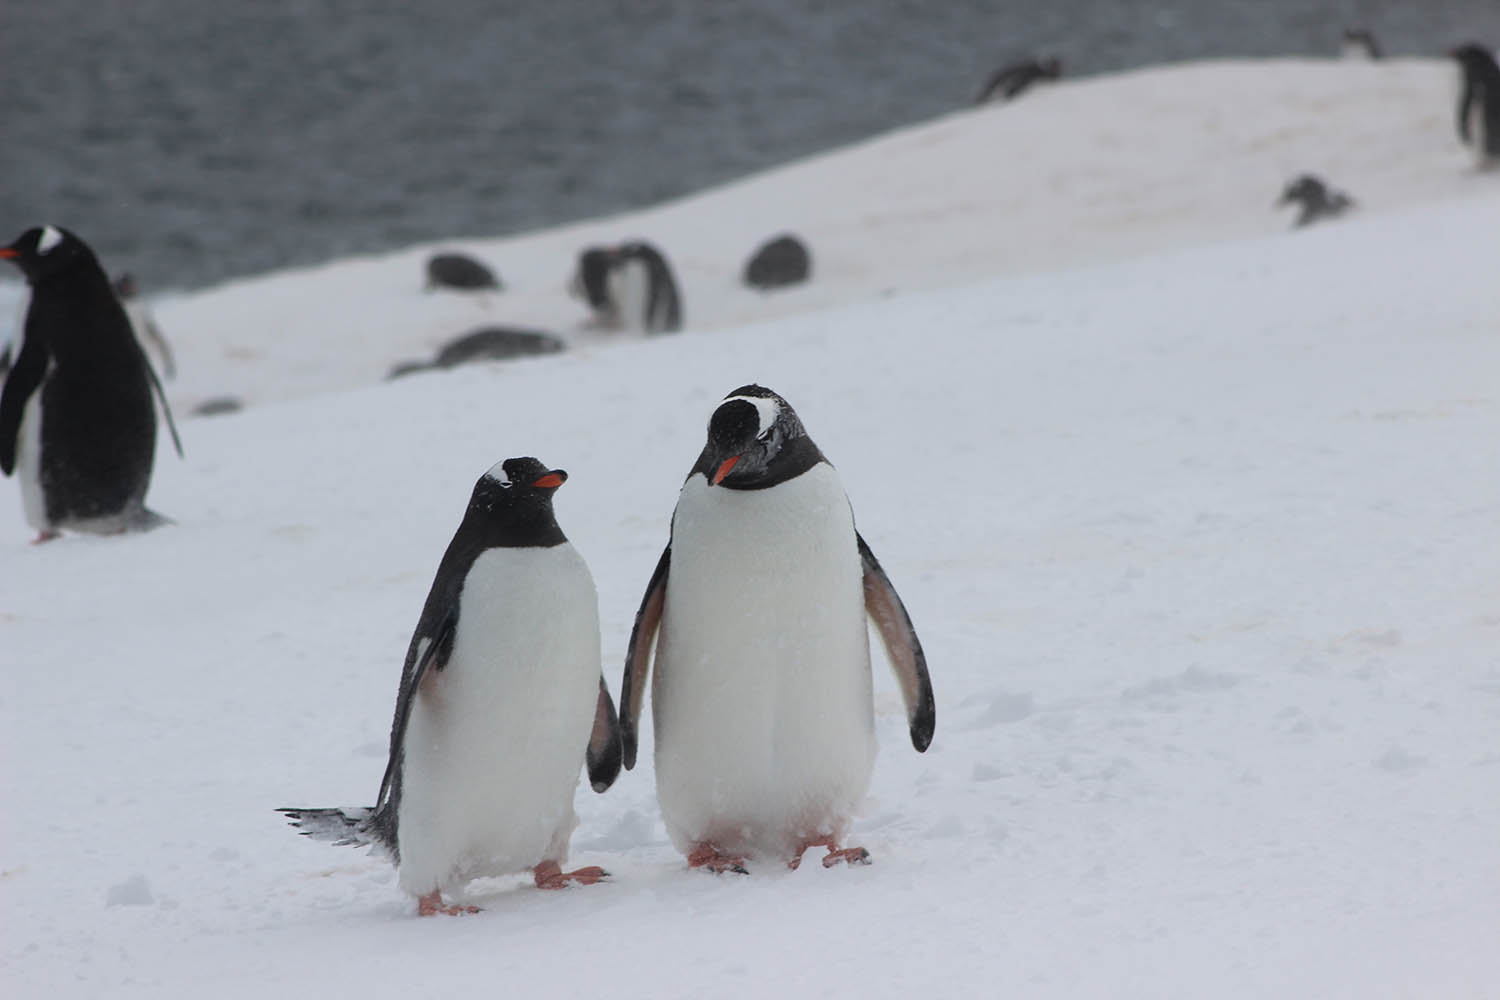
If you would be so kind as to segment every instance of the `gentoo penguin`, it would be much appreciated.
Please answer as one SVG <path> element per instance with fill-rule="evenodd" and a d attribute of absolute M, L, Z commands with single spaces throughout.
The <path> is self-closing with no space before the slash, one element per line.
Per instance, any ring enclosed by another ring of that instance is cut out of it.
<path fill-rule="evenodd" d="M 784 234 L 766 242 L 758 248 L 747 263 L 743 277 L 746 285 L 761 290 L 769 290 L 801 283 L 808 280 L 811 270 L 811 256 L 806 244 L 792 234 Z"/>
<path fill-rule="evenodd" d="M 562 872 L 576 818 L 572 804 L 581 764 L 586 762 L 593 790 L 606 791 L 618 774 L 622 752 L 615 708 L 600 671 L 600 639 L 596 591 L 586 565 L 564 536 L 553 514 L 552 494 L 568 477 L 527 456 L 498 463 L 478 480 L 463 518 L 439 566 L 406 653 L 390 737 L 389 759 L 373 809 L 280 809 L 308 835 L 337 843 L 378 846 L 396 860 L 400 887 L 418 900 L 418 914 L 474 912 L 475 907 L 444 905 L 442 897 L 474 878 L 532 871 L 538 888 L 560 888 L 571 881 L 588 884 L 607 877 L 598 867 Z"/>
<path fill-rule="evenodd" d="M 1379 60 L 1383 58 L 1383 51 L 1371 30 L 1360 28 L 1348 28 L 1343 31 L 1342 57 L 1351 60 Z"/>
<path fill-rule="evenodd" d="M 499 290 L 503 287 L 499 279 L 488 266 L 468 255 L 457 253 L 441 253 L 430 256 L 426 263 L 426 289 L 446 288 L 460 290 Z"/>
<path fill-rule="evenodd" d="M 1058 57 L 1051 57 L 1043 60 L 1029 60 L 1003 67 L 991 75 L 976 98 L 974 103 L 978 105 L 996 101 L 1010 101 L 1038 82 L 1060 79 L 1063 65 Z"/>
<path fill-rule="evenodd" d="M 629 643 L 621 692 L 624 764 L 633 767 L 651 646 L 659 630 L 652 687 L 658 796 L 667 831 L 692 868 L 744 872 L 748 857 L 781 859 L 795 868 L 808 847 L 827 847 L 824 865 L 868 862 L 864 848 L 842 847 L 853 812 L 867 790 L 875 753 L 867 615 L 878 627 L 903 694 L 913 747 L 925 752 L 934 733 L 935 707 L 925 657 L 903 603 L 856 526 L 839 477 L 784 398 L 753 383 L 736 389 L 714 408 L 706 443 L 684 484 L 672 519 L 670 538 L 646 589 Z"/>
<path fill-rule="evenodd" d="M 1300 205 L 1300 211 L 1292 226 L 1299 228 L 1321 219 L 1337 217 L 1352 208 L 1355 204 L 1352 198 L 1342 192 L 1330 189 L 1320 178 L 1311 174 L 1304 174 L 1289 182 L 1276 203 L 1278 207 L 1295 203 Z"/>
<path fill-rule="evenodd" d="M 669 264 L 658 249 L 642 241 L 632 241 L 613 247 L 590 247 L 580 254 L 577 269 L 570 283 L 570 291 L 587 302 L 593 311 L 592 324 L 603 329 L 640 331 L 650 334 L 678 331 L 682 324 L 681 297 Z"/>
<path fill-rule="evenodd" d="M 484 327 L 448 341 L 430 361 L 410 361 L 399 364 L 392 369 L 387 378 L 392 379 L 422 371 L 451 368 L 475 362 L 512 359 L 517 357 L 562 352 L 566 347 L 566 342 L 554 334 L 545 331 L 508 327 Z"/>
<path fill-rule="evenodd" d="M 131 272 L 123 272 L 115 279 L 113 287 L 130 321 L 134 332 L 143 349 L 148 345 L 154 349 L 160 360 L 163 372 L 168 379 L 175 378 L 175 363 L 170 349 L 146 303 L 140 296 L 136 279 Z"/>
<path fill-rule="evenodd" d="M 1488 167 L 1500 159 L 1500 68 L 1493 53 L 1481 45 L 1470 43 L 1451 50 L 1448 54 L 1459 63 L 1461 74 L 1461 89 L 1457 112 L 1457 127 L 1461 141 L 1472 148 L 1479 166 Z"/>
<path fill-rule="evenodd" d="M 167 521 L 144 505 L 154 460 L 156 433 L 153 389 L 160 400 L 179 455 L 181 448 L 161 386 L 134 335 L 129 320 L 91 249 L 75 234 L 49 225 L 30 229 L 0 252 L 22 269 L 32 289 L 15 366 L 0 392 L 0 471 L 19 474 L 25 518 L 39 533 L 37 542 L 55 538 L 62 529 L 103 534 L 149 529 Z"/>

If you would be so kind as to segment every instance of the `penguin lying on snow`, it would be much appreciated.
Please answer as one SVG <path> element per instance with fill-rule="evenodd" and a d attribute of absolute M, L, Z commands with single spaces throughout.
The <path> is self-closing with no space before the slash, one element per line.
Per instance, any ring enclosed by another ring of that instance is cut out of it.
<path fill-rule="evenodd" d="M 0 471 L 19 474 L 25 518 L 39 533 L 37 542 L 57 537 L 61 529 L 100 534 L 149 529 L 167 521 L 144 505 L 154 461 L 157 425 L 152 391 L 160 401 L 179 457 L 182 450 L 161 385 L 137 341 L 129 319 L 90 247 L 66 230 L 51 225 L 29 229 L 0 253 L 21 268 L 32 288 L 16 360 L 0 394 Z"/>
<path fill-rule="evenodd" d="M 745 284 L 762 291 L 802 283 L 809 279 L 811 268 L 811 256 L 806 244 L 792 234 L 784 234 L 765 243 L 757 249 L 747 263 L 743 277 Z"/>
<path fill-rule="evenodd" d="M 1293 224 L 1294 228 L 1299 228 L 1325 218 L 1336 218 L 1355 206 L 1354 200 L 1342 192 L 1331 189 L 1316 175 L 1304 174 L 1289 182 L 1276 203 L 1277 207 L 1295 203 L 1300 205 L 1300 211 Z"/>
<path fill-rule="evenodd" d="M 565 341 L 553 334 L 542 331 L 503 327 L 484 327 L 449 341 L 442 347 L 431 361 L 416 361 L 404 362 L 394 367 L 387 377 L 393 379 L 417 372 L 436 369 L 447 369 L 478 361 L 502 360 L 531 355 L 558 353 L 566 348 Z"/>
<path fill-rule="evenodd" d="M 580 765 L 586 761 L 593 790 L 606 791 L 620 771 L 621 745 L 615 709 L 600 671 L 600 638 L 596 592 L 588 569 L 564 536 L 553 515 L 552 494 L 567 478 L 533 458 L 511 458 L 493 467 L 477 482 L 463 520 L 444 554 L 406 654 L 391 733 L 388 764 L 373 809 L 280 809 L 307 835 L 341 844 L 376 845 L 396 859 L 400 887 L 419 900 L 418 914 L 474 912 L 474 907 L 444 905 L 442 897 L 474 878 L 532 870 L 538 888 L 562 888 L 567 882 L 595 883 L 607 876 L 597 866 L 562 872 L 576 818 L 572 804 Z"/>
<path fill-rule="evenodd" d="M 1461 89 L 1457 112 L 1457 126 L 1460 139 L 1473 150 L 1479 167 L 1489 167 L 1500 159 L 1500 68 L 1493 53 L 1479 44 L 1466 44 L 1450 51 L 1449 55 L 1459 63 L 1461 75 Z"/>
<path fill-rule="evenodd" d="M 775 857 L 795 868 L 813 845 L 828 848 L 823 864 L 868 862 L 865 849 L 841 847 L 853 811 L 868 789 L 875 751 L 867 614 L 877 623 L 904 698 L 912 743 L 919 752 L 927 749 L 935 727 L 934 700 L 924 654 L 904 605 L 869 547 L 858 533 L 839 477 L 782 396 L 758 385 L 746 385 L 727 395 L 710 416 L 706 445 L 682 487 L 668 542 L 647 587 L 628 647 L 621 693 L 624 764 L 633 767 L 652 642 L 660 630 L 652 688 L 658 797 L 667 830 L 692 867 L 741 872 L 748 856 Z"/>
<path fill-rule="evenodd" d="M 593 311 L 593 324 L 604 329 L 620 329 L 657 333 L 677 331 L 682 327 L 681 298 L 670 268 L 664 256 L 654 247 L 642 241 L 632 241 L 616 247 L 591 247 L 582 252 L 569 288 L 574 295 L 585 300 Z"/>
<path fill-rule="evenodd" d="M 490 268 L 473 257 L 459 253 L 441 253 L 431 256 L 426 262 L 426 291 L 441 288 L 469 291 L 478 290 L 502 290 L 502 283 Z"/>
<path fill-rule="evenodd" d="M 1030 60 L 1002 67 L 990 76 L 973 103 L 979 105 L 996 101 L 1008 101 L 1017 97 L 1035 83 L 1059 79 L 1062 71 L 1061 59 L 1055 57 L 1039 60 Z"/>

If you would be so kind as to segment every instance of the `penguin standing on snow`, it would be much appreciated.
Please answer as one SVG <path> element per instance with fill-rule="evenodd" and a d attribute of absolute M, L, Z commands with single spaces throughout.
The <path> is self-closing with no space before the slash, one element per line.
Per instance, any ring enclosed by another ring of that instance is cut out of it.
<path fill-rule="evenodd" d="M 606 791 L 620 771 L 621 747 L 616 711 L 600 671 L 600 638 L 596 591 L 588 570 L 555 521 L 551 495 L 567 478 L 533 458 L 511 458 L 493 467 L 477 482 L 463 520 L 444 555 L 406 653 L 390 738 L 389 759 L 373 809 L 280 809 L 307 835 L 341 844 L 376 845 L 397 861 L 399 886 L 418 900 L 418 914 L 475 912 L 475 907 L 443 904 L 443 894 L 455 892 L 471 879 L 531 870 L 538 888 L 560 888 L 572 881 L 591 885 L 607 876 L 600 867 L 561 871 L 577 821 L 572 804 L 580 766 L 586 762 L 593 790 Z"/>
<path fill-rule="evenodd" d="M 904 698 L 913 747 L 925 752 L 935 729 L 935 706 L 924 654 L 903 604 L 870 548 L 859 535 L 839 477 L 784 399 L 764 386 L 746 385 L 726 396 L 710 417 L 706 444 L 682 488 L 665 549 L 647 587 L 629 644 L 621 692 L 624 764 L 633 767 L 652 642 L 658 637 L 652 690 L 658 796 L 667 830 L 692 867 L 743 873 L 749 857 L 776 858 L 795 868 L 808 847 L 827 847 L 823 865 L 868 862 L 864 848 L 840 846 L 871 778 L 875 748 L 867 616 L 878 626 Z"/>
<path fill-rule="evenodd" d="M 683 326 L 681 297 L 670 267 L 662 253 L 652 245 L 641 241 L 631 241 L 616 247 L 591 247 L 580 253 L 577 270 L 570 284 L 570 290 L 588 303 L 594 313 L 593 324 L 601 328 L 641 331 L 650 334 L 678 331 Z"/>
<path fill-rule="evenodd" d="M 0 468 L 7 476 L 18 471 L 26 519 L 39 533 L 37 542 L 56 538 L 62 529 L 102 534 L 149 529 L 167 521 L 143 505 L 154 462 L 156 427 L 153 390 L 160 401 L 179 455 L 181 448 L 161 386 L 134 334 L 129 320 L 90 247 L 70 232 L 50 225 L 28 230 L 0 252 L 23 270 L 32 291 L 23 326 L 20 349 L 0 395 Z"/>
<path fill-rule="evenodd" d="M 1461 74 L 1461 89 L 1457 112 L 1457 126 L 1460 139 L 1473 150 L 1479 167 L 1488 167 L 1500 160 L 1500 68 L 1493 53 L 1479 44 L 1466 44 L 1450 51 L 1449 55 L 1459 63 Z"/>

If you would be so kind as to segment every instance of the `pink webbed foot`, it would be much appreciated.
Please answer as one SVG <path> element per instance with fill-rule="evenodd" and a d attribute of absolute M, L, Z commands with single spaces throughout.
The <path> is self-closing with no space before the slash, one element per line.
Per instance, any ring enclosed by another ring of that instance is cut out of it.
<path fill-rule="evenodd" d="M 424 917 L 440 914 L 455 916 L 478 913 L 481 908 L 470 905 L 444 905 L 439 889 L 432 892 L 418 899 L 418 915 Z"/>
<path fill-rule="evenodd" d="M 38 545 L 54 540 L 60 537 L 60 532 L 53 530 L 42 530 L 31 544 Z"/>
<path fill-rule="evenodd" d="M 711 843 L 698 843 L 687 856 L 688 867 L 693 868 L 703 868 L 716 874 L 730 872 L 738 874 L 748 874 L 744 857 L 723 854 Z"/>
<path fill-rule="evenodd" d="M 595 884 L 606 880 L 610 877 L 608 872 L 597 866 L 584 867 L 571 872 L 563 873 L 556 861 L 544 861 L 533 869 L 534 880 L 537 888 L 550 890 L 566 888 L 570 882 L 586 885 Z"/>
<path fill-rule="evenodd" d="M 788 862 L 788 867 L 794 870 L 799 868 L 803 853 L 813 847 L 827 847 L 829 850 L 822 860 L 824 868 L 830 868 L 842 862 L 851 865 L 867 865 L 871 863 L 869 852 L 864 847 L 841 848 L 830 838 L 806 842 Z"/>

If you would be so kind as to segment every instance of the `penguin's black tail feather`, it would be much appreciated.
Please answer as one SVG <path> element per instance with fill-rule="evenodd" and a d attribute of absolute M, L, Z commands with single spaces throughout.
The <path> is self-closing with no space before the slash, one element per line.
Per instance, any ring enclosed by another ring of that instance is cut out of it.
<path fill-rule="evenodd" d="M 389 848 L 379 828 L 371 822 L 373 810 L 368 808 L 280 808 L 275 811 L 284 815 L 292 826 L 297 827 L 302 835 L 339 846 L 370 846 L 388 854 Z"/>

